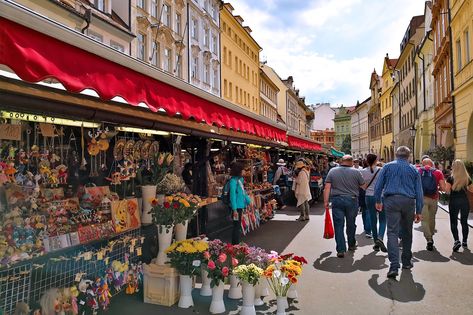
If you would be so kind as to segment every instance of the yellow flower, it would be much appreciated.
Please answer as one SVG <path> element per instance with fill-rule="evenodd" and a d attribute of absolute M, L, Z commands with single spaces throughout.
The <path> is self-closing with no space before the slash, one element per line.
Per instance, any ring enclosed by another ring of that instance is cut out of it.
<path fill-rule="evenodd" d="M 184 199 L 180 199 L 180 203 L 184 205 L 186 207 L 190 207 L 190 206 L 189 202 Z"/>

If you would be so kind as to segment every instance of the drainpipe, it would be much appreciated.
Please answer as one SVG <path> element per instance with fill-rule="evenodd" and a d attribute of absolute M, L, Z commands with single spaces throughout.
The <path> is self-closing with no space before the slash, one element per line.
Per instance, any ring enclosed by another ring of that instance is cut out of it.
<path fill-rule="evenodd" d="M 191 33 L 190 28 L 192 27 L 191 22 L 190 14 L 190 10 L 189 1 L 187 4 L 187 23 L 189 26 L 187 37 L 188 37 L 187 52 L 188 50 L 188 80 L 187 82 L 192 85 L 191 80 L 191 73 L 192 69 L 191 62 L 192 58 L 191 57 Z"/>
<path fill-rule="evenodd" d="M 455 140 L 456 138 L 456 119 L 455 100 L 455 96 L 453 95 L 454 87 L 453 56 L 452 57 L 453 49 L 453 45 L 452 41 L 453 41 L 451 25 L 451 15 L 450 4 L 450 0 L 447 0 L 448 12 L 448 28 L 450 40 L 450 70 L 451 84 L 452 112 L 452 122 L 453 136 Z"/>
<path fill-rule="evenodd" d="M 425 71 L 425 56 L 423 53 L 419 52 L 418 52 L 418 56 L 422 61 L 422 71 L 423 89 L 423 111 L 426 111 L 426 89 L 425 82 L 426 84 Z M 422 57 L 420 56 L 422 53 Z"/>
<path fill-rule="evenodd" d="M 85 34 L 85 31 L 89 28 L 91 20 L 91 9 L 89 8 L 88 7 L 85 11 L 84 18 L 86 25 L 81 29 L 81 33 L 84 34 Z"/>

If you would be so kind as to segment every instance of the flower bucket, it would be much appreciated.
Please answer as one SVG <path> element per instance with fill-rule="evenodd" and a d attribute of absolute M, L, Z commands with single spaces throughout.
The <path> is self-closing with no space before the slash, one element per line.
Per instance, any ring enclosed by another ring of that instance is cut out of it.
<path fill-rule="evenodd" d="M 264 301 L 261 298 L 262 294 L 261 285 L 259 282 L 255 287 L 254 293 L 255 291 L 254 300 L 254 304 L 255 306 L 259 306 L 264 305 Z"/>
<path fill-rule="evenodd" d="M 142 210 L 141 223 L 144 224 L 148 224 L 152 223 L 152 217 L 151 212 L 152 206 L 150 201 L 154 198 L 156 197 L 156 185 L 146 185 L 141 187 L 142 191 Z"/>
<path fill-rule="evenodd" d="M 229 278 L 230 286 L 229 291 L 228 298 L 233 299 L 238 299 L 242 298 L 242 290 L 240 286 L 237 284 L 239 284 L 239 280 L 236 275 L 230 275 Z"/>
<path fill-rule="evenodd" d="M 223 298 L 224 288 L 224 282 L 220 281 L 219 285 L 212 288 L 212 298 L 209 310 L 211 314 L 217 314 L 224 313 L 225 311 L 225 306 Z"/>
<path fill-rule="evenodd" d="M 188 220 L 186 220 L 184 224 L 180 223 L 176 224 L 174 228 L 175 232 L 175 237 L 176 241 L 179 241 L 184 240 L 187 238 Z"/>
<path fill-rule="evenodd" d="M 298 294 L 296 288 L 294 284 L 292 284 L 289 289 L 287 293 L 287 297 L 292 299 L 296 299 L 298 298 Z"/>
<path fill-rule="evenodd" d="M 277 296 L 277 315 L 286 315 L 287 303 L 287 297 L 285 296 Z"/>
<path fill-rule="evenodd" d="M 256 312 L 254 304 L 255 288 L 255 286 L 254 286 L 249 283 L 243 280 L 242 285 L 242 293 L 243 301 L 241 310 L 240 314 L 243 315 L 256 315 Z"/>
<path fill-rule="evenodd" d="M 210 286 L 211 280 L 208 276 L 208 271 L 204 268 L 202 267 L 201 277 L 202 279 L 202 285 L 200 291 L 200 295 L 203 296 L 212 296 L 212 290 Z"/>
<path fill-rule="evenodd" d="M 270 295 L 270 291 L 269 290 L 267 281 L 260 279 L 260 280 L 257 285 L 261 287 L 261 295 L 262 297 L 266 297 Z"/>
<path fill-rule="evenodd" d="M 171 244 L 172 240 L 172 229 L 166 230 L 166 226 L 158 226 L 158 241 L 159 249 L 157 257 L 156 264 L 160 265 L 164 265 L 168 260 L 165 251 Z"/>
<path fill-rule="evenodd" d="M 178 304 L 178 307 L 183 308 L 188 308 L 194 305 L 192 297 L 192 288 L 193 284 L 192 277 L 188 275 L 180 275 L 180 296 Z"/>

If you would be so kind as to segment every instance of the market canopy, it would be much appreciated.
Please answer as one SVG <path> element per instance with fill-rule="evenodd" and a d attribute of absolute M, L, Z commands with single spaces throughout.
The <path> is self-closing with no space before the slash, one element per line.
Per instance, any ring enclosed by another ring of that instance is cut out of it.
<path fill-rule="evenodd" d="M 0 16 L 0 63 L 7 66 L 14 71 L 16 75 L 25 81 L 35 83 L 49 78 L 53 78 L 60 82 L 68 92 L 78 93 L 86 89 L 93 89 L 102 100 L 110 101 L 117 96 L 122 97 L 129 105 L 140 106 L 143 102 L 151 110 L 155 112 L 162 108 L 169 116 L 181 115 L 183 119 L 194 119 L 198 122 L 203 121 L 208 124 L 257 135 L 262 138 L 281 142 L 286 141 L 286 131 L 215 103 L 119 64 L 4 18 Z"/>
<path fill-rule="evenodd" d="M 343 152 L 339 151 L 332 147 L 330 151 L 331 154 L 335 157 L 340 158 L 344 156 L 346 154 Z"/>
<path fill-rule="evenodd" d="M 306 140 L 296 137 L 288 135 L 288 144 L 290 147 L 294 147 L 294 148 L 307 150 L 312 151 L 320 151 L 323 149 L 322 148 L 321 144 L 308 140 Z"/>

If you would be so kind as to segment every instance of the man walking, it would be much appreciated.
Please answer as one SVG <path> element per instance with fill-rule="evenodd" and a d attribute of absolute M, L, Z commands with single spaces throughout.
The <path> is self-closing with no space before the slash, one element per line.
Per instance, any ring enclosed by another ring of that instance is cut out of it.
<path fill-rule="evenodd" d="M 438 208 L 439 186 L 441 191 L 445 191 L 445 187 L 446 185 L 444 176 L 442 172 L 434 167 L 433 161 L 429 158 L 423 158 L 422 161 L 423 167 L 419 168 L 419 174 L 420 172 L 424 199 L 423 197 L 424 204 L 422 212 L 422 219 L 421 223 L 425 239 L 426 237 L 427 244 L 426 249 L 433 252 L 434 244 L 433 237 L 435 233 L 435 218 Z"/>
<path fill-rule="evenodd" d="M 411 269 L 413 265 L 411 260 L 412 256 L 412 237 L 413 221 L 420 222 L 423 205 L 423 195 L 421 179 L 420 175 L 416 168 L 408 162 L 411 152 L 409 148 L 401 145 L 396 151 L 396 160 L 385 165 L 379 173 L 375 189 L 376 208 L 379 212 L 384 208 L 387 220 L 388 251 L 388 255 L 391 265 L 387 277 L 395 279 L 397 277 L 400 266 L 399 257 L 399 230 L 402 229 L 402 245 L 403 247 L 401 260 L 403 269 Z"/>
<path fill-rule="evenodd" d="M 358 213 L 358 201 L 359 189 L 364 186 L 364 181 L 360 171 L 353 168 L 353 157 L 349 155 L 345 155 L 341 160 L 340 166 L 331 169 L 327 175 L 324 193 L 324 204 L 327 209 L 329 205 L 329 198 L 332 203 L 332 213 L 333 217 L 336 243 L 337 257 L 343 258 L 346 251 L 346 247 L 344 231 L 345 219 L 346 221 L 346 232 L 348 240 L 348 249 L 352 251 L 356 249 L 355 231 L 356 227 L 355 221 Z"/>

